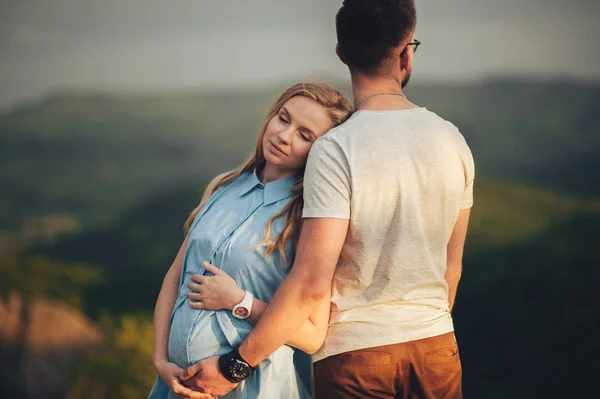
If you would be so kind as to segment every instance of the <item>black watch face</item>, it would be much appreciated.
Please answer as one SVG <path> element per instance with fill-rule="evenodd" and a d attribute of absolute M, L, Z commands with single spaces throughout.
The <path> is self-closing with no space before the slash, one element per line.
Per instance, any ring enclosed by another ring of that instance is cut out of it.
<path fill-rule="evenodd" d="M 248 377 L 250 373 L 250 367 L 246 364 L 237 360 L 235 360 L 231 366 L 231 376 L 237 379 L 244 379 Z"/>

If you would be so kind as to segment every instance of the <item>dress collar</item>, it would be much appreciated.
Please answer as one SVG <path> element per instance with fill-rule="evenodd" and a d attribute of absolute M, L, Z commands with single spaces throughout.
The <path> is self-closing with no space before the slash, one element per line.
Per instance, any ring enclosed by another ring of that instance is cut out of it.
<path fill-rule="evenodd" d="M 256 188 L 264 190 L 264 205 L 268 205 L 282 200 L 291 196 L 291 190 L 296 183 L 296 176 L 293 175 L 263 184 L 258 177 L 256 169 L 248 174 L 245 181 L 241 184 L 241 188 L 239 194 L 240 197 L 245 195 Z"/>

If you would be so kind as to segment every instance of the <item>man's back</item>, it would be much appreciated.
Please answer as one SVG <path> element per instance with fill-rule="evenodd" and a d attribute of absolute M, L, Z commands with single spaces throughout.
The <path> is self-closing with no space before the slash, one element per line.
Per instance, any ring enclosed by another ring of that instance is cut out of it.
<path fill-rule="evenodd" d="M 350 228 L 341 259 L 336 269 L 333 281 L 332 311 L 328 335 L 322 348 L 315 356 L 315 361 L 352 350 L 417 340 L 453 331 L 452 319 L 448 310 L 448 287 L 444 277 L 446 266 L 446 247 L 460 210 L 472 206 L 472 184 L 474 172 L 472 156 L 462 136 L 455 127 L 424 108 L 393 111 L 358 111 L 343 125 L 330 132 L 316 143 L 311 152 L 305 176 L 305 200 L 304 217 L 319 217 L 350 218 Z"/>

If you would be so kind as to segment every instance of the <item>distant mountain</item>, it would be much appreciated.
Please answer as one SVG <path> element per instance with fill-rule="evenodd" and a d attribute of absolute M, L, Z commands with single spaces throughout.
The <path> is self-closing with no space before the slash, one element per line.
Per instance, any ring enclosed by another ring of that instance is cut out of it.
<path fill-rule="evenodd" d="M 108 226 L 123 211 L 143 200 L 146 196 L 166 191 L 183 183 L 211 176 L 238 163 L 251 151 L 271 96 L 258 92 L 231 94 L 207 93 L 157 96 L 59 95 L 0 117 L 0 230 L 20 231 L 29 236 L 45 232 L 52 236 L 53 229 L 66 231 L 88 226 Z"/>
<path fill-rule="evenodd" d="M 124 211 L 147 197 L 190 182 L 203 180 L 237 164 L 252 150 L 266 110 L 278 90 L 266 89 L 254 92 L 161 94 L 132 96 L 116 96 L 71 93 L 58 95 L 0 116 L 0 242 L 3 231 L 20 232 L 25 238 L 46 237 L 62 232 L 97 226 L 108 226 Z M 478 84 L 459 86 L 408 86 L 407 93 L 411 99 L 453 122 L 466 136 L 475 156 L 478 174 L 593 196 L 600 194 L 600 179 L 596 171 L 600 169 L 600 85 L 587 85 L 567 82 L 543 83 L 498 80 Z"/>

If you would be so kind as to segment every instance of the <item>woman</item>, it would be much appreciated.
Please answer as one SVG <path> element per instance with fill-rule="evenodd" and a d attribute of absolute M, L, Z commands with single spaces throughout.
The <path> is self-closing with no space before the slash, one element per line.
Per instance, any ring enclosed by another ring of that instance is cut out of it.
<path fill-rule="evenodd" d="M 217 177 L 209 184 L 199 205 L 192 213 L 186 223 L 187 236 L 164 280 L 155 308 L 155 336 L 153 362 L 159 378 L 150 394 L 151 399 L 190 397 L 192 392 L 181 383 L 179 376 L 183 369 L 207 357 L 228 353 L 246 337 L 291 267 L 297 238 L 301 227 L 303 171 L 312 142 L 332 128 L 344 122 L 351 115 L 351 106 L 338 91 L 324 84 L 300 83 L 292 86 L 282 93 L 271 109 L 260 133 L 255 153 L 241 167 Z M 293 361 L 294 349 L 284 345 L 261 364 L 253 374 L 225 397 L 230 398 L 303 398 L 312 396 L 299 380 Z M 288 344 L 312 354 L 321 346 L 326 332 L 329 310 L 329 298 L 325 299 Z M 229 284 L 230 289 L 211 290 L 215 282 L 228 281 L 229 276 L 244 293 Z M 191 284 L 193 275 L 195 280 L 206 284 L 207 289 Z M 200 302 L 188 302 L 188 296 Z M 190 293 L 188 289 L 195 289 L 198 293 Z"/>

